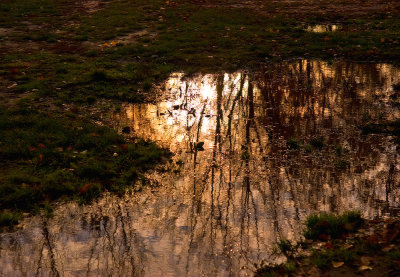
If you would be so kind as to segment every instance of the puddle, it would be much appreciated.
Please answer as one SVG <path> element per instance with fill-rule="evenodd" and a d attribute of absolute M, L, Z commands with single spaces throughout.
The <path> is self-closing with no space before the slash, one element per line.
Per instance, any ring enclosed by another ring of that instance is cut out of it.
<path fill-rule="evenodd" d="M 322 25 L 316 25 L 308 26 L 306 29 L 306 31 L 310 32 L 319 33 L 330 32 L 334 32 L 342 29 L 342 27 L 341 25 L 329 24 L 324 24 Z"/>
<path fill-rule="evenodd" d="M 319 61 L 301 61 L 270 65 L 253 74 L 238 72 L 230 74 L 198 75 L 184 80 L 181 73 L 172 74 L 165 84 L 165 100 L 157 104 L 124 105 L 120 112 L 104 116 L 104 121 L 111 122 L 120 130 L 129 125 L 135 135 L 153 140 L 175 153 L 170 172 L 154 172 L 148 176 L 157 186 L 146 187 L 142 192 L 119 197 L 107 195 L 88 206 L 80 207 L 74 203 L 62 204 L 51 219 L 36 217 L 25 220 L 21 231 L 0 234 L 0 275 L 23 276 L 27 275 L 96 276 L 232 276 L 251 275 L 254 268 L 253 263 L 263 260 L 272 262 L 280 259 L 271 255 L 278 238 L 298 239 L 308 214 L 319 211 L 341 212 L 358 208 L 366 218 L 395 215 L 399 207 L 399 172 L 397 147 L 387 136 L 361 136 L 359 126 L 368 118 L 394 119 L 400 116 L 400 106 L 390 100 L 392 85 L 400 81 L 400 70 L 390 65 L 337 62 L 332 64 Z M 291 137 L 301 144 L 299 150 L 288 149 L 287 142 Z M 323 141 L 322 145 L 311 147 L 313 139 Z M 339 145 L 343 154 L 337 155 Z M 340 169 L 342 159 L 346 166 Z"/>
<path fill-rule="evenodd" d="M 102 1 L 96 0 L 83 0 L 85 1 L 81 1 L 80 6 L 81 4 L 81 9 L 87 13 L 92 14 L 90 13 L 94 13 L 100 10 L 101 9 L 103 4 Z"/>

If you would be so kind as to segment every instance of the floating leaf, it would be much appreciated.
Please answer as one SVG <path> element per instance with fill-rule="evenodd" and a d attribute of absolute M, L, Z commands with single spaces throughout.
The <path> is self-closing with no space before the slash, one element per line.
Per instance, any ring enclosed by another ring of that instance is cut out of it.
<path fill-rule="evenodd" d="M 359 268 L 360 271 L 370 270 L 373 270 L 373 268 L 369 266 L 365 265 L 361 266 Z"/>
<path fill-rule="evenodd" d="M 395 245 L 394 244 L 390 244 L 392 245 L 387 246 L 382 249 L 383 252 L 388 252 L 393 249 Z"/>
<path fill-rule="evenodd" d="M 14 83 L 7 87 L 9 89 L 16 87 L 18 85 L 15 81 Z"/>
<path fill-rule="evenodd" d="M 45 149 L 46 147 L 43 143 L 39 143 L 38 146 L 38 148 Z"/>
<path fill-rule="evenodd" d="M 323 241 L 327 241 L 329 238 L 329 236 L 325 234 L 321 234 L 318 238 L 319 238 L 319 240 Z"/>
<path fill-rule="evenodd" d="M 368 266 L 370 263 L 372 258 L 364 256 L 362 257 L 361 258 L 361 263 L 366 266 Z"/>
<path fill-rule="evenodd" d="M 332 265 L 334 268 L 338 268 L 344 265 L 344 262 L 338 262 L 332 261 Z"/>
<path fill-rule="evenodd" d="M 345 250 L 352 248 L 353 246 L 351 243 L 350 245 L 346 245 L 342 248 Z"/>
<path fill-rule="evenodd" d="M 128 145 L 126 144 L 122 144 L 120 146 L 119 144 L 119 148 L 123 151 L 121 152 L 128 152 L 129 150 Z"/>
<path fill-rule="evenodd" d="M 92 185 L 93 184 L 89 183 L 85 185 L 81 188 L 80 187 L 79 193 L 82 194 L 86 193 Z"/>
<path fill-rule="evenodd" d="M 332 243 L 328 242 L 325 244 L 325 248 L 329 249 L 333 249 L 334 247 L 334 245 Z"/>

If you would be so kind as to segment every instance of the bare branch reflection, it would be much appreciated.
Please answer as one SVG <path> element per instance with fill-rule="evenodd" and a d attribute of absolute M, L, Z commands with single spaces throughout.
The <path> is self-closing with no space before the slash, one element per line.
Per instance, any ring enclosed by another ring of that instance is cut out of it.
<path fill-rule="evenodd" d="M 139 193 L 128 193 L 122 197 L 107 195 L 90 205 L 81 207 L 73 203 L 60 204 L 53 219 L 37 217 L 27 219 L 21 231 L 0 234 L 0 275 L 11 276 L 185 276 L 214 275 L 233 276 L 251 273 L 253 263 L 262 260 L 272 261 L 271 252 L 278 238 L 298 239 L 302 227 L 302 222 L 308 214 L 317 211 L 339 212 L 357 208 L 368 218 L 384 214 L 394 214 L 399 207 L 399 171 L 397 147 L 387 136 L 362 136 L 358 127 L 366 117 L 391 119 L 400 118 L 399 104 L 389 100 L 393 83 L 400 82 L 400 70 L 387 64 L 360 64 L 344 62 L 331 63 L 309 60 L 299 61 L 268 65 L 255 73 L 244 72 L 195 75 L 186 79 L 182 73 L 172 74 L 165 84 L 166 100 L 156 104 L 124 105 L 121 112 L 105 116 L 104 120 L 112 123 L 119 129 L 129 125 L 136 136 L 152 139 L 176 154 L 171 166 L 180 167 L 175 171 L 150 173 L 148 177 L 158 183 L 160 187 L 148 187 Z M 289 149 L 288 142 L 291 138 L 300 146 L 296 149 Z M 336 166 L 337 159 L 346 159 L 346 167 Z M 341 156 L 337 153 L 341 148 L 346 153 Z"/>

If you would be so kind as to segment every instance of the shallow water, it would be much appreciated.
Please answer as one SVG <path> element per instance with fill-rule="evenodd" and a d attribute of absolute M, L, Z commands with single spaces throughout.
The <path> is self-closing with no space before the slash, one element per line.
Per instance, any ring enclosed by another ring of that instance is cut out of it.
<path fill-rule="evenodd" d="M 334 32 L 339 30 L 343 27 L 341 25 L 335 24 L 316 24 L 318 25 L 313 25 L 307 26 L 306 31 L 311 32 L 317 33 Z"/>
<path fill-rule="evenodd" d="M 374 135 L 362 136 L 359 127 L 368 120 L 399 118 L 400 105 L 390 98 L 393 93 L 392 84 L 400 82 L 400 70 L 390 65 L 382 64 L 364 64 L 299 60 L 292 62 L 270 65 L 253 73 L 244 72 L 198 75 L 182 79 L 182 73 L 173 73 L 162 87 L 163 99 L 157 104 L 124 105 L 120 112 L 104 115 L 103 120 L 120 129 L 130 125 L 134 136 L 149 138 L 170 149 L 175 155 L 166 172 L 159 170 L 148 175 L 150 184 L 140 192 L 127 194 L 121 198 L 111 195 L 106 195 L 91 205 L 80 207 L 74 203 L 60 204 L 53 218 L 34 217 L 25 220 L 20 231 L 0 234 L 0 276 L 104 276 L 224 276 L 251 275 L 256 261 L 279 261 L 280 257 L 272 256 L 275 242 L 280 238 L 298 239 L 307 215 L 319 211 L 341 212 L 352 209 L 359 209 L 365 217 L 391 216 L 397 213 L 399 206 L 399 172 L 397 148 L 390 137 Z M 287 140 L 299 142 L 299 149 L 288 149 Z"/>

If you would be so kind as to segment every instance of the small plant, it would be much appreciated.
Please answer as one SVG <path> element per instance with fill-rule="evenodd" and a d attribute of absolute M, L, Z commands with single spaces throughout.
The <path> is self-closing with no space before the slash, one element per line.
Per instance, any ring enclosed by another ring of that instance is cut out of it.
<path fill-rule="evenodd" d="M 290 261 L 286 262 L 283 266 L 286 272 L 295 272 L 297 267 L 295 262 L 293 261 Z"/>
<path fill-rule="evenodd" d="M 0 226 L 8 226 L 17 224 L 19 219 L 20 219 L 20 214 L 15 212 L 14 213 L 6 211 L 4 211 L 0 213 Z"/>
<path fill-rule="evenodd" d="M 324 147 L 324 139 L 323 137 L 319 137 L 317 138 L 313 138 L 310 143 L 312 146 L 313 147 L 317 149 L 320 149 Z"/>
<path fill-rule="evenodd" d="M 355 254 L 348 250 L 344 249 L 336 248 L 338 249 L 319 251 L 313 251 L 311 256 L 311 260 L 313 264 L 317 266 L 318 268 L 323 269 L 328 267 L 331 266 L 332 262 L 336 262 L 341 261 L 348 263 L 351 263 L 355 258 Z"/>
<path fill-rule="evenodd" d="M 343 158 L 339 159 L 335 159 L 335 160 L 334 164 L 336 168 L 340 169 L 344 169 L 348 167 L 349 165 L 349 161 L 347 159 Z"/>
<path fill-rule="evenodd" d="M 300 145 L 300 142 L 294 138 L 292 137 L 290 137 L 287 141 L 287 146 L 291 149 L 299 149 Z"/>
<path fill-rule="evenodd" d="M 249 160 L 250 158 L 250 154 L 248 150 L 244 150 L 241 154 L 241 159 L 244 160 Z"/>
<path fill-rule="evenodd" d="M 362 120 L 365 122 L 371 120 L 371 115 L 369 113 L 365 112 L 362 114 Z"/>
<path fill-rule="evenodd" d="M 43 205 L 43 206 L 42 210 L 45 217 L 49 218 L 53 217 L 54 213 L 54 209 L 49 202 L 46 201 Z"/>
<path fill-rule="evenodd" d="M 304 147 L 305 152 L 310 153 L 312 152 L 312 146 L 310 144 L 306 144 Z"/>
<path fill-rule="evenodd" d="M 143 90 L 146 92 L 150 91 L 152 87 L 152 83 L 151 80 L 146 79 L 143 83 Z"/>
<path fill-rule="evenodd" d="M 105 72 L 100 70 L 98 70 L 94 71 L 91 75 L 91 80 L 94 81 L 98 81 L 96 82 L 102 81 L 104 82 L 109 80 L 110 78 Z"/>
<path fill-rule="evenodd" d="M 280 240 L 277 244 L 278 247 L 280 252 L 289 259 L 292 258 L 293 258 L 297 251 L 299 246 L 298 244 L 294 244 L 290 241 L 286 239 L 280 239 Z"/>
<path fill-rule="evenodd" d="M 335 150 L 336 156 L 340 157 L 341 156 L 346 152 L 346 149 L 340 145 L 339 144 L 335 146 Z"/>
<path fill-rule="evenodd" d="M 306 230 L 304 234 L 306 238 L 315 240 L 317 239 L 326 240 L 330 238 L 339 238 L 346 235 L 350 232 L 356 231 L 361 225 L 363 221 L 360 212 L 355 211 L 351 211 L 341 215 L 337 215 L 325 213 L 318 215 L 312 215 L 307 218 L 306 225 Z"/>

